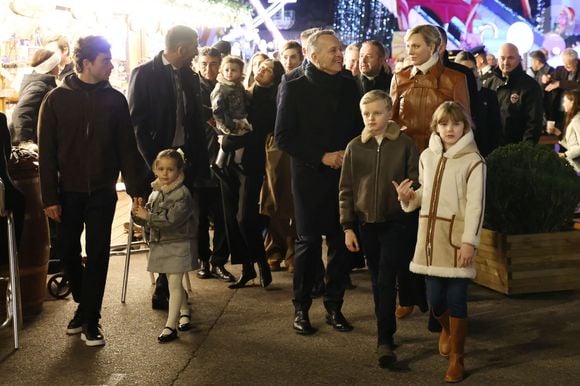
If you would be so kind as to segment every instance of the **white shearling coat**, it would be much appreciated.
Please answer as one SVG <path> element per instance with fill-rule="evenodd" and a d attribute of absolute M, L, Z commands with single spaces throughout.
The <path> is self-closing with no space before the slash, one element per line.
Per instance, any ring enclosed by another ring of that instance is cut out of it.
<path fill-rule="evenodd" d="M 417 242 L 414 257 L 410 265 L 410 270 L 416 273 L 432 276 L 452 278 L 474 278 L 476 273 L 474 264 L 466 267 L 458 267 L 457 256 L 462 243 L 466 243 L 478 248 L 484 212 L 486 168 L 484 159 L 479 153 L 473 137 L 473 132 L 469 131 L 445 152 L 441 139 L 435 132 L 431 135 L 428 148 L 421 153 L 419 164 L 419 181 L 421 186 L 416 192 L 414 199 L 402 207 L 404 211 L 410 212 L 421 206 Z"/>

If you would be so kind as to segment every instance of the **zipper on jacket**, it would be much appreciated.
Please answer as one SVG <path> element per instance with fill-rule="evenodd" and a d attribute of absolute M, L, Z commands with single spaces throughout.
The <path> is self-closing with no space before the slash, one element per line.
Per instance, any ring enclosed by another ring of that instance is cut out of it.
<path fill-rule="evenodd" d="M 377 148 L 375 160 L 375 181 L 374 202 L 374 210 L 373 212 L 375 217 L 374 220 L 376 221 L 378 209 L 378 190 L 380 161 L 380 151 L 381 143 L 377 143 Z"/>

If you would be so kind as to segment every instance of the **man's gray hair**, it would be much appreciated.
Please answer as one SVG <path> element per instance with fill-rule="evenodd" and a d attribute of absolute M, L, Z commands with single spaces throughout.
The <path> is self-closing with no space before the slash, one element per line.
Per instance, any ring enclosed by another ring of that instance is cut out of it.
<path fill-rule="evenodd" d="M 328 35 L 336 37 L 336 33 L 332 30 L 328 29 L 326 30 L 319 30 L 309 37 L 307 44 L 307 54 L 309 58 L 313 53 L 318 52 L 319 52 L 319 39 L 321 36 Z"/>
<path fill-rule="evenodd" d="M 575 49 L 571 48 L 567 48 L 562 52 L 562 56 L 566 56 L 570 57 L 574 59 L 578 59 L 578 53 Z"/>

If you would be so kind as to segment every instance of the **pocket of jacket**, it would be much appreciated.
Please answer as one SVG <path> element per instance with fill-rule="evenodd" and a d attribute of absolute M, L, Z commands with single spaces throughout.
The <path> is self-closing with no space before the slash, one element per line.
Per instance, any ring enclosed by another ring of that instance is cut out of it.
<path fill-rule="evenodd" d="M 455 249 L 460 249 L 462 242 L 462 238 L 464 231 L 464 220 L 459 219 L 454 215 L 453 216 L 450 223 L 449 238 L 449 242 Z"/>

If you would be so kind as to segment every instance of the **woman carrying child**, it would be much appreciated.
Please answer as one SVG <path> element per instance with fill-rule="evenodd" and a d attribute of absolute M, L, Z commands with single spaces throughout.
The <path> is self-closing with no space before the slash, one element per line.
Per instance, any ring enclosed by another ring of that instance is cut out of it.
<path fill-rule="evenodd" d="M 183 169 L 185 161 L 181 153 L 177 150 L 169 149 L 160 152 L 154 161 L 153 168 L 156 178 L 151 185 L 153 190 L 145 207 L 137 198 L 133 203 L 132 212 L 136 223 L 145 227 L 150 236 L 148 266 L 148 271 L 167 274 L 169 289 L 169 310 L 166 324 L 158 338 L 159 343 L 169 342 L 177 338 L 177 330 L 186 331 L 192 328 L 190 321 L 190 312 L 187 300 L 187 293 L 183 287 L 183 276 L 189 271 L 196 268 L 197 260 L 197 239 L 192 235 L 197 235 L 198 217 L 198 209 L 195 205 L 189 191 L 183 184 L 184 178 Z"/>
<path fill-rule="evenodd" d="M 485 204 L 485 188 L 486 170 L 485 161 L 478 151 L 468 115 L 458 102 L 444 102 L 435 110 L 431 123 L 431 135 L 428 148 L 421 153 L 419 164 L 419 189 L 413 190 L 411 179 L 405 179 L 399 184 L 393 180 L 403 210 L 410 212 L 420 207 L 419 226 L 414 258 L 410 265 L 411 272 L 426 275 L 427 295 L 432 313 L 443 327 L 439 337 L 439 354 L 450 359 L 445 377 L 445 382 L 461 382 L 464 376 L 464 348 L 467 331 L 467 291 L 470 280 L 475 277 L 475 250 L 479 244 Z"/>

